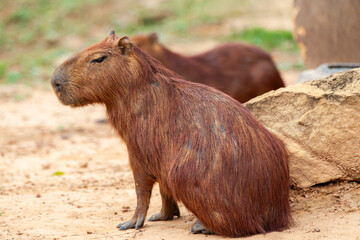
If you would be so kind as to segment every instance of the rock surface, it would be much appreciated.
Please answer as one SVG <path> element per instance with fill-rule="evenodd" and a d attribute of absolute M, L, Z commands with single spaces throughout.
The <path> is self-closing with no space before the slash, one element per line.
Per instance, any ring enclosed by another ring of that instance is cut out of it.
<path fill-rule="evenodd" d="M 284 140 L 288 147 L 290 158 L 290 171 L 292 182 L 296 187 L 304 188 L 331 181 L 346 180 L 360 180 L 360 68 L 356 70 L 334 74 L 326 78 L 297 84 L 261 95 L 244 104 L 262 123 Z"/>

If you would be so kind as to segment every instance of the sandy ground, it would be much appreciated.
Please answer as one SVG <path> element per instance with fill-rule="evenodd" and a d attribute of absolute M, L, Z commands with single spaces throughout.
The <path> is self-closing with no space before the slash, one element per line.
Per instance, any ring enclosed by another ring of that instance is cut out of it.
<path fill-rule="evenodd" d="M 178 219 L 165 222 L 146 222 L 141 230 L 118 231 L 115 225 L 132 217 L 136 204 L 136 199 L 132 175 L 128 162 L 126 147 L 107 124 L 97 124 L 96 120 L 103 118 L 104 110 L 102 106 L 93 106 L 80 109 L 73 109 L 61 105 L 50 90 L 36 90 L 22 86 L 0 86 L 0 239 L 166 239 L 225 239 L 220 236 L 191 235 L 189 229 L 196 219 L 181 205 L 182 216 Z M 343 239 L 360 240 L 360 184 L 354 182 L 336 183 L 315 187 L 308 190 L 291 190 L 291 204 L 294 221 L 293 227 L 285 231 L 253 236 L 245 239 Z M 148 216 L 160 211 L 161 202 L 157 185 L 153 192 Z M 53 175 L 57 172 L 63 172 L 63 175 Z"/>

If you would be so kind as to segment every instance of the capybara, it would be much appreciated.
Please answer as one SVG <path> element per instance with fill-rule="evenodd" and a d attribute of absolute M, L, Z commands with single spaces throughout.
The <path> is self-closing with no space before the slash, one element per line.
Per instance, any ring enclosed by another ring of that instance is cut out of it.
<path fill-rule="evenodd" d="M 226 93 L 235 99 L 242 103 L 267 92 L 284 86 L 283 81 L 270 55 L 257 47 L 241 43 L 230 43 L 216 47 L 213 49 L 197 55 L 187 57 L 174 52 L 170 50 L 160 43 L 156 33 L 146 35 L 138 35 L 131 38 L 131 42 L 161 62 L 165 67 L 174 71 L 186 80 L 206 84 Z"/>
<path fill-rule="evenodd" d="M 261 124 L 238 102 L 224 93 L 208 86 L 183 80 L 130 42 L 129 37 L 117 37 L 114 31 L 110 31 L 108 37 L 84 50 L 67 60 L 55 70 L 52 79 L 52 85 L 57 96 L 62 103 L 74 107 L 97 103 L 105 105 L 109 121 L 127 145 L 130 165 L 133 172 L 137 201 L 135 213 L 131 219 L 116 226 L 121 230 L 142 227 L 146 216 L 154 182 L 159 182 L 162 204 L 161 212 L 151 216 L 150 221 L 168 220 L 180 215 L 177 202 L 181 202 L 200 220 L 191 228 L 192 232 L 208 232 L 234 237 L 285 229 L 289 226 L 290 217 L 289 196 L 289 176 L 287 154 L 284 144 Z"/>

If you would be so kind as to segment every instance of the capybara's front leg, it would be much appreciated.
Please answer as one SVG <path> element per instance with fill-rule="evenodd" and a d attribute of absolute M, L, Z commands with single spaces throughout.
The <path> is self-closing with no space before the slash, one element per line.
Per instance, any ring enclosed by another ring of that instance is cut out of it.
<path fill-rule="evenodd" d="M 118 224 L 117 227 L 120 230 L 124 230 L 132 228 L 138 229 L 142 227 L 144 223 L 145 219 L 149 206 L 152 188 L 154 183 L 154 181 L 143 176 L 134 172 L 135 185 L 137 198 L 137 206 L 134 214 L 132 218 L 128 221 Z"/>
<path fill-rule="evenodd" d="M 162 200 L 162 207 L 160 212 L 153 215 L 149 218 L 149 221 L 165 221 L 173 219 L 174 216 L 180 217 L 180 212 L 177 204 L 173 197 L 172 197 L 170 193 L 165 192 L 163 188 L 160 185 L 160 192 Z"/>

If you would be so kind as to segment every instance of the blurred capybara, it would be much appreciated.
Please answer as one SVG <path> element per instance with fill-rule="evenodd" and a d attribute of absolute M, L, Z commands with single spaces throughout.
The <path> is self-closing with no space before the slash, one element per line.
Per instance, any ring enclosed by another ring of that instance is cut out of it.
<path fill-rule="evenodd" d="M 57 96 L 63 104 L 75 107 L 96 103 L 100 103 L 106 106 L 109 121 L 127 145 L 130 165 L 134 175 L 137 203 L 134 216 L 128 221 L 121 223 L 117 226 L 120 230 L 142 227 L 148 210 L 153 184 L 158 181 L 162 200 L 162 208 L 160 212 L 150 217 L 150 221 L 168 220 L 180 215 L 177 202 L 181 202 L 199 219 L 192 228 L 191 232 L 210 232 L 233 237 L 280 230 L 287 228 L 290 220 L 289 195 L 289 175 L 286 149 L 282 141 L 272 134 L 261 124 L 238 102 L 224 93 L 204 85 L 183 80 L 179 76 L 163 67 L 160 63 L 132 44 L 127 37 L 118 37 L 111 30 L 107 38 L 75 55 L 58 67 L 53 74 L 52 85 Z"/>
<path fill-rule="evenodd" d="M 284 86 L 283 81 L 270 55 L 257 47 L 241 43 L 230 43 L 223 45 L 217 47 L 204 53 L 188 57 L 171 51 L 159 42 L 156 33 L 146 35 L 138 35 L 131 38 L 132 42 L 153 57 L 159 60 L 165 67 L 174 71 L 186 80 L 206 84 L 224 92 L 240 102 L 243 103 L 257 96 Z"/>

